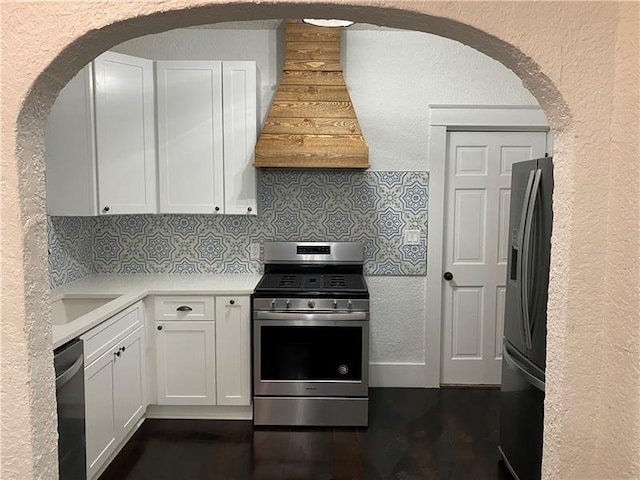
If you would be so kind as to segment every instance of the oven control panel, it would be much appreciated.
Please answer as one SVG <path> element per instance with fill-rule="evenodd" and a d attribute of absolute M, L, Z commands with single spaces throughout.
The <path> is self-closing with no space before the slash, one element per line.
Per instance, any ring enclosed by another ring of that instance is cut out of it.
<path fill-rule="evenodd" d="M 309 311 L 332 312 L 369 311 L 369 299 L 353 299 L 307 298 L 254 298 L 253 309 L 257 311 Z"/>
<path fill-rule="evenodd" d="M 328 245 L 298 245 L 295 252 L 299 255 L 331 255 L 331 247 Z"/>

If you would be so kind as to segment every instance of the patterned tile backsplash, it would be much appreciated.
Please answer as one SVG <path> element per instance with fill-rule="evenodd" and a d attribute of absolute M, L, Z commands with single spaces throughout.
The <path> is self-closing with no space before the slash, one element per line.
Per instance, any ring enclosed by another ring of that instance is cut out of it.
<path fill-rule="evenodd" d="M 145 273 L 162 274 L 259 273 L 262 269 L 261 261 L 250 260 L 250 244 L 274 240 L 305 241 L 362 241 L 365 247 L 365 273 L 369 275 L 425 275 L 428 192 L 428 172 L 283 171 L 267 170 L 259 174 L 259 216 L 191 215 L 126 215 L 83 218 L 57 217 L 50 218 L 50 265 L 52 286 L 58 286 L 91 273 L 104 274 L 122 274 Z M 404 230 L 421 230 L 420 245 L 405 245 L 403 239 Z"/>
<path fill-rule="evenodd" d="M 93 226 L 96 219 L 92 217 L 48 217 L 48 232 L 50 284 L 52 288 L 74 281 L 93 273 L 92 244 L 92 238 Z"/>

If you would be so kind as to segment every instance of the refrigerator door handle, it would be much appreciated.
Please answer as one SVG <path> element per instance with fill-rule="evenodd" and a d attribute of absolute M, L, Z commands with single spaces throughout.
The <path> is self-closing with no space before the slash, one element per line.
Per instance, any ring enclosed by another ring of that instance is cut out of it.
<path fill-rule="evenodd" d="M 531 244 L 532 226 L 535 207 L 537 202 L 542 170 L 537 169 L 530 173 L 535 173 L 531 193 L 531 197 L 527 209 L 523 239 L 523 248 L 521 253 L 522 263 L 522 267 L 521 271 L 522 275 L 520 284 L 521 290 L 522 307 L 525 338 L 525 343 L 530 350 L 532 347 L 532 339 L 529 298 L 529 278 L 530 274 L 529 269 L 530 264 Z"/>
<path fill-rule="evenodd" d="M 515 369 L 527 382 L 539 390 L 543 392 L 545 391 L 545 383 L 524 369 L 509 355 L 508 349 L 505 344 L 503 351 L 503 356 L 508 365 Z"/>
<path fill-rule="evenodd" d="M 535 174 L 536 170 L 531 170 L 529 176 L 524 196 L 524 202 L 521 214 L 517 244 L 518 256 L 517 254 L 516 267 L 517 283 L 519 291 L 521 314 L 519 325 L 523 343 L 530 349 L 530 341 L 527 343 L 526 327 L 524 322 L 526 306 L 526 302 L 525 291 L 523 287 L 525 283 L 523 275 L 523 250 L 526 222 L 528 217 L 529 207 Z"/>

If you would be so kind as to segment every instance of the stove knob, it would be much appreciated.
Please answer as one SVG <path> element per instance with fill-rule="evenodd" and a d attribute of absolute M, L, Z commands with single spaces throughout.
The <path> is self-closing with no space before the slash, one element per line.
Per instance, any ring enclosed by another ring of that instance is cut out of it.
<path fill-rule="evenodd" d="M 348 300 L 347 305 L 349 310 L 351 310 L 353 305 L 351 300 Z"/>
<path fill-rule="evenodd" d="M 275 303 L 276 303 L 275 299 L 272 299 L 271 304 L 271 308 L 274 309 L 275 309 Z"/>
<path fill-rule="evenodd" d="M 337 309 L 338 303 L 337 304 L 337 300 L 334 299 L 333 302 L 333 308 L 336 309 Z"/>
<path fill-rule="evenodd" d="M 288 298 L 286 301 L 286 308 L 288 309 L 290 306 L 290 301 Z"/>
<path fill-rule="evenodd" d="M 313 300 L 309 300 L 308 303 L 308 307 L 312 309 L 315 307 L 315 302 Z"/>

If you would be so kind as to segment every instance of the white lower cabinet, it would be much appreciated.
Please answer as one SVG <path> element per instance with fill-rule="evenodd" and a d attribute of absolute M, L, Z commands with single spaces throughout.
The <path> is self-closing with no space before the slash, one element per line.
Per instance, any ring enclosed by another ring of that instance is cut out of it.
<path fill-rule="evenodd" d="M 158 405 L 215 405 L 216 399 L 216 386 L 215 323 L 211 321 L 156 321 L 156 358 L 158 394 L 157 399 Z"/>
<path fill-rule="evenodd" d="M 114 396 L 115 374 L 115 359 L 112 351 L 105 353 L 85 369 L 86 451 L 87 478 L 91 479 L 114 451 L 117 442 L 116 427 L 116 405 Z"/>
<path fill-rule="evenodd" d="M 99 348 L 105 352 L 85 367 L 85 399 L 87 475 L 89 479 L 95 478 L 107 461 L 137 424 L 144 414 L 146 407 L 146 353 L 144 327 L 144 322 L 141 317 L 140 325 L 132 332 L 126 335 L 126 331 L 109 344 Z M 142 304 L 137 304 L 133 310 L 131 308 L 109 320 L 104 324 L 116 325 L 119 319 L 136 312 L 143 318 Z M 82 337 L 87 346 L 87 339 L 94 338 L 102 333 L 95 334 L 92 330 Z M 103 333 L 108 330 L 101 326 L 93 330 L 101 329 Z"/>
<path fill-rule="evenodd" d="M 157 405 L 194 406 L 200 405 L 215 406 L 250 406 L 250 300 L 248 296 L 233 296 L 199 297 L 173 297 L 155 297 L 155 320 L 157 388 Z M 189 316 L 201 311 L 197 306 L 201 304 L 214 305 L 215 316 L 206 306 L 200 316 L 207 320 L 192 320 Z M 163 320 L 172 317 L 171 308 L 177 311 L 184 320 Z"/>
<path fill-rule="evenodd" d="M 216 300 L 216 339 L 217 361 L 217 405 L 250 405 L 250 342 L 250 297 L 235 296 L 225 297 L 218 296 Z"/>

